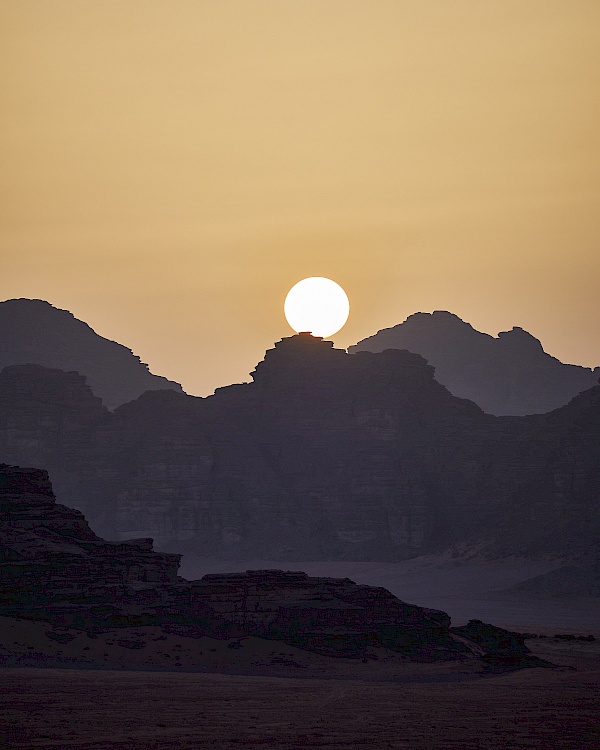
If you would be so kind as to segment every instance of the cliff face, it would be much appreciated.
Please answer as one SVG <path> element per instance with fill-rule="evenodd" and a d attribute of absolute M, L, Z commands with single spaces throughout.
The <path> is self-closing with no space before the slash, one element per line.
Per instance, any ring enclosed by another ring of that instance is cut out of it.
<path fill-rule="evenodd" d="M 85 630 L 90 634 L 111 628 L 159 626 L 182 635 L 228 639 L 252 636 L 277 641 L 328 656 L 362 657 L 374 647 L 425 660 L 452 659 L 470 652 L 449 634 L 450 618 L 443 612 L 405 604 L 384 589 L 358 585 L 347 579 L 311 578 L 304 573 L 273 570 L 206 576 L 198 581 L 189 582 L 177 577 L 179 556 L 152 552 L 152 539 L 137 539 L 110 544 L 93 533 L 80 513 L 57 504 L 46 471 L 0 464 L 0 617 L 17 617 L 49 623 L 55 627 Z M 75 634 L 49 631 L 50 637 L 72 639 Z"/>
<path fill-rule="evenodd" d="M 180 555 L 153 553 L 151 539 L 128 540 L 121 543 L 108 543 L 93 533 L 80 512 L 57 504 L 46 472 L 38 469 L 28 469 L 0 464 L 0 614 L 9 616 L 34 615 L 44 619 L 60 621 L 66 617 L 69 622 L 90 616 L 87 609 L 101 603 L 109 603 L 117 609 L 125 586 L 134 586 L 139 582 L 176 582 Z"/>
<path fill-rule="evenodd" d="M 151 373 L 146 365 L 130 350 L 122 345 L 99 336 L 85 323 L 75 318 L 70 312 L 56 308 L 42 300 L 15 299 L 0 302 L 0 370 L 9 365 L 35 364 L 67 371 L 76 371 L 85 376 L 94 394 L 100 397 L 109 410 L 136 398 L 147 390 L 166 389 L 183 392 L 179 384 Z"/>
<path fill-rule="evenodd" d="M 45 463 L 63 501 L 84 511 L 96 531 L 109 538 L 154 537 L 160 549 L 224 558 L 397 560 L 462 544 L 477 545 L 496 554 L 550 553 L 583 556 L 595 548 L 599 525 L 600 469 L 600 387 L 592 388 L 565 407 L 546 415 L 500 418 L 484 414 L 474 403 L 456 398 L 434 379 L 434 370 L 421 356 L 400 350 L 349 355 L 316 338 L 303 334 L 281 340 L 255 369 L 253 383 L 219 389 L 211 398 L 199 399 L 167 391 L 148 393 L 110 413 L 95 399 L 80 376 L 37 368 L 6 368 L 0 375 L 0 456 L 14 464 Z"/>
<path fill-rule="evenodd" d="M 597 385 L 600 375 L 600 366 L 593 370 L 563 363 L 544 352 L 540 342 L 521 328 L 515 326 L 511 331 L 499 333 L 497 338 L 477 331 L 467 323 L 449 312 L 436 311 L 432 313 L 417 313 L 410 316 L 402 324 L 383 330 L 349 348 L 351 354 L 362 351 L 381 352 L 387 349 L 404 349 L 421 354 L 436 369 L 436 378 L 456 396 L 473 400 L 487 413 L 498 415 L 520 415 L 545 413 L 564 405 L 580 392 Z"/>

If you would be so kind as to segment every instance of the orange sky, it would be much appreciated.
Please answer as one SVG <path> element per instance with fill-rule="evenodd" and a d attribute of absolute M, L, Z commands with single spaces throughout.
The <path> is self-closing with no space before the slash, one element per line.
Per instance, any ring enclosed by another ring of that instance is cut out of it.
<path fill-rule="evenodd" d="M 348 325 L 332 339 L 343 347 L 420 311 L 447 309 L 490 334 L 520 325 L 542 340 L 545 350 L 565 361 L 591 366 L 600 364 L 600 115 L 600 2 L 593 0 L 179 0 L 0 0 L 1 58 L 0 299 L 35 296 L 72 311 L 102 335 L 130 346 L 155 372 L 181 382 L 187 391 L 202 396 L 219 386 L 243 380 L 275 340 L 292 333 L 282 316 L 286 291 L 303 276 L 330 276 L 346 289 L 352 306 Z"/>

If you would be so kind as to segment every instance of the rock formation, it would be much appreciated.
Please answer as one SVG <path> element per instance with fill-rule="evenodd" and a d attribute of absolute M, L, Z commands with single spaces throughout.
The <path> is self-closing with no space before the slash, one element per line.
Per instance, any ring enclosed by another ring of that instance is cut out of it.
<path fill-rule="evenodd" d="M 95 395 L 99 396 L 109 409 L 113 409 L 123 403 L 133 400 L 147 390 L 166 389 L 183 392 L 179 384 L 151 373 L 146 365 L 130 350 L 122 345 L 99 336 L 85 323 L 75 318 L 70 312 L 56 308 L 42 300 L 14 299 L 0 302 L 0 370 L 7 365 L 35 364 L 67 371 L 76 371 L 85 376 Z"/>
<path fill-rule="evenodd" d="M 0 457 L 8 463 L 46 466 L 61 500 L 85 513 L 93 527 L 107 538 L 154 537 L 159 549 L 225 559 L 317 560 L 398 560 L 454 547 L 476 549 L 498 556 L 548 553 L 587 563 L 596 553 L 600 523 L 600 387 L 591 388 L 554 413 L 524 417 L 497 417 L 485 414 L 472 402 L 457 398 L 434 379 L 434 370 L 420 355 L 398 350 L 350 355 L 317 338 L 302 334 L 279 341 L 253 372 L 253 383 L 229 386 L 204 399 L 166 391 L 150 392 L 110 413 L 91 392 L 82 376 L 33 366 L 5 368 L 0 375 Z"/>
<path fill-rule="evenodd" d="M 181 555 L 153 553 L 151 539 L 137 539 L 114 543 L 103 540 L 93 532 L 80 512 L 56 503 L 47 472 L 0 464 L 0 614 L 15 616 L 27 615 L 49 620 L 76 622 L 90 617 L 87 610 L 95 604 L 111 604 L 110 609 L 118 610 L 114 603 L 122 600 L 124 587 L 135 588 L 137 584 L 175 582 Z"/>
<path fill-rule="evenodd" d="M 524 643 L 525 639 L 524 634 L 517 633 L 472 619 L 464 626 L 451 628 L 451 632 L 468 643 L 472 647 L 472 643 L 481 650 L 481 657 L 491 665 L 503 667 L 532 665 L 542 665 L 536 657 L 532 656 L 529 649 Z"/>
<path fill-rule="evenodd" d="M 474 401 L 487 413 L 498 415 L 521 415 L 545 413 L 564 405 L 580 392 L 597 385 L 600 374 L 600 366 L 593 370 L 575 365 L 564 364 L 544 351 L 540 342 L 530 334 L 519 327 L 498 334 L 497 338 L 480 332 L 453 314 L 445 311 L 436 311 L 432 313 L 416 313 L 408 317 L 403 323 L 381 331 L 348 348 L 350 353 L 364 351 L 381 352 L 387 349 L 405 349 L 422 355 L 436 369 L 436 378 L 456 396 Z"/>
<path fill-rule="evenodd" d="M 46 471 L 1 465 L 0 470 L 0 616 L 45 622 L 55 627 L 99 632 L 112 628 L 160 626 L 168 631 L 195 637 L 235 639 L 251 636 L 283 642 L 294 647 L 328 656 L 364 658 L 370 648 L 378 648 L 426 661 L 460 658 L 474 650 L 463 643 L 468 634 L 456 640 L 450 632 L 450 619 L 445 613 L 406 604 L 384 589 L 358 585 L 348 579 L 312 578 L 303 573 L 272 570 L 225 575 L 208 575 L 198 581 L 189 582 L 177 577 L 179 556 L 152 552 L 152 539 L 139 539 L 110 544 L 92 532 L 81 514 L 56 503 Z M 52 638 L 60 638 L 60 632 L 49 631 Z M 75 636 L 65 633 L 66 640 Z"/>

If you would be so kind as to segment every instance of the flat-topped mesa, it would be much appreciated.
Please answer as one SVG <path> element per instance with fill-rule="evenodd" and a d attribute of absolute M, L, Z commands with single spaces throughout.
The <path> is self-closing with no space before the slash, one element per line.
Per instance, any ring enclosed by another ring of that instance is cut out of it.
<path fill-rule="evenodd" d="M 274 348 L 267 350 L 263 361 L 259 362 L 251 375 L 255 383 L 261 387 L 269 387 L 284 384 L 299 386 L 306 384 L 313 388 L 337 388 L 341 385 L 354 384 L 364 378 L 374 381 L 382 376 L 389 381 L 391 372 L 395 372 L 399 378 L 434 380 L 434 370 L 421 355 L 409 352 L 390 349 L 375 356 L 368 352 L 361 352 L 359 356 L 351 356 L 344 350 L 334 348 L 333 343 L 307 333 L 301 333 L 294 336 L 284 338 L 275 344 Z"/>
<path fill-rule="evenodd" d="M 208 575 L 192 584 L 191 607 L 197 611 L 200 620 L 211 611 L 218 619 L 221 630 L 225 629 L 231 635 L 237 632 L 286 642 L 291 645 L 329 655 L 352 657 L 363 656 L 369 646 L 378 646 L 409 654 L 414 658 L 453 658 L 458 648 L 449 633 L 450 619 L 446 613 L 406 604 L 383 588 L 356 584 L 349 579 L 310 577 L 304 572 L 275 570 L 249 570 L 244 573 Z"/>
<path fill-rule="evenodd" d="M 201 578 L 201 582 L 214 586 L 223 585 L 231 586 L 232 585 L 244 587 L 252 586 L 277 584 L 279 586 L 296 586 L 299 584 L 307 582 L 309 578 L 308 574 L 302 571 L 284 571 L 280 569 L 256 569 L 238 573 L 212 574 L 207 574 Z"/>
<path fill-rule="evenodd" d="M 199 581 L 193 582 L 193 595 L 196 600 L 204 600 L 217 610 L 225 605 L 225 611 L 230 611 L 229 605 L 234 598 L 238 603 L 237 612 L 280 611 L 282 606 L 300 610 L 330 608 L 344 610 L 353 609 L 362 610 L 362 616 L 368 619 L 372 617 L 391 619 L 400 624 L 437 629 L 449 627 L 450 619 L 446 613 L 409 604 L 399 599 L 385 588 L 354 583 L 350 578 L 312 577 L 302 571 L 287 571 L 276 569 L 266 569 L 227 574 L 207 574 Z M 277 604 L 273 603 L 272 590 L 278 590 Z"/>
<path fill-rule="evenodd" d="M 4 513 L 7 509 L 6 505 L 14 499 L 19 501 L 25 496 L 39 496 L 40 500 L 44 499 L 49 504 L 54 504 L 55 500 L 50 480 L 46 471 L 34 468 L 24 468 L 0 464 L 0 507 Z"/>
<path fill-rule="evenodd" d="M 309 333 L 301 333 L 290 337 L 285 337 L 275 344 L 274 348 L 267 350 L 263 361 L 259 362 L 251 375 L 255 383 L 262 385 L 268 385 L 282 378 L 298 377 L 302 379 L 316 373 L 320 373 L 343 360 L 347 356 L 344 350 L 334 349 L 332 341 L 326 341 Z"/>

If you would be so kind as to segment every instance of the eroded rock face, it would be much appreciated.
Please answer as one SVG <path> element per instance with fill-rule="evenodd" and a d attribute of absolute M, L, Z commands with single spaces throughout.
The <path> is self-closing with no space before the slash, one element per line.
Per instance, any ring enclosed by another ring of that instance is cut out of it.
<path fill-rule="evenodd" d="M 204 400 L 169 391 L 150 392 L 110 413 L 97 400 L 79 375 L 30 366 L 7 368 L 0 374 L 0 455 L 6 461 L 28 465 L 44 463 L 62 500 L 84 512 L 94 529 L 107 538 L 154 537 L 159 549 L 229 559 L 398 560 L 458 545 L 476 545 L 498 555 L 548 552 L 564 555 L 593 554 L 599 529 L 600 485 L 600 386 L 589 390 L 558 411 L 529 417 L 496 417 L 484 414 L 474 403 L 454 397 L 434 379 L 434 369 L 419 355 L 397 350 L 349 355 L 314 337 L 299 334 L 280 341 L 257 367 L 251 383 L 226 387 Z"/>
<path fill-rule="evenodd" d="M 226 575 L 210 575 L 192 583 L 177 577 L 179 556 L 153 552 L 151 538 L 116 543 L 105 542 L 92 532 L 80 512 L 56 504 L 46 471 L 0 465 L 0 615 L 42 620 L 59 627 L 94 629 L 152 625 L 161 625 L 169 632 L 229 639 L 253 635 L 327 655 L 361 659 L 369 647 L 382 647 L 420 660 L 452 659 L 468 650 L 449 635 L 450 618 L 443 612 L 407 605 L 382 588 L 360 586 L 347 579 L 311 578 L 304 573 L 269 570 Z"/>
<path fill-rule="evenodd" d="M 254 570 L 239 574 L 208 575 L 192 586 L 192 602 L 209 609 L 221 620 L 247 634 L 280 640 L 295 646 L 330 655 L 361 657 L 369 646 L 380 646 L 422 657 L 437 658 L 451 657 L 457 646 L 448 637 L 450 618 L 443 612 L 417 607 L 404 603 L 382 588 L 358 585 L 348 579 L 313 578 L 302 572 L 286 572 L 278 570 Z"/>
<path fill-rule="evenodd" d="M 137 539 L 114 543 L 103 540 L 93 532 L 80 512 L 56 503 L 47 472 L 0 464 L 0 612 L 5 615 L 34 614 L 43 619 L 76 618 L 95 604 L 122 601 L 126 587 L 161 582 L 176 582 L 180 555 L 152 552 L 152 539 Z"/>
<path fill-rule="evenodd" d="M 163 377 L 152 374 L 145 363 L 130 350 L 122 345 L 99 336 L 85 323 L 77 319 L 68 311 L 59 309 L 42 300 L 14 299 L 0 302 L 0 370 L 9 365 L 35 364 L 67 371 L 76 371 L 85 376 L 95 395 L 101 398 L 105 406 L 111 409 L 136 398 L 147 390 L 166 389 L 182 392 L 180 385 Z"/>
<path fill-rule="evenodd" d="M 545 413 L 565 405 L 577 394 L 596 385 L 600 376 L 600 367 L 592 369 L 563 363 L 544 352 L 540 341 L 518 326 L 495 337 L 477 331 L 470 325 L 451 313 L 442 310 L 432 313 L 415 313 L 398 325 L 381 331 L 349 348 L 349 352 L 354 353 L 363 351 L 380 352 L 386 349 L 404 349 L 421 354 L 436 370 L 436 378 L 456 396 L 474 401 L 487 413 L 498 415 L 521 415 Z"/>

